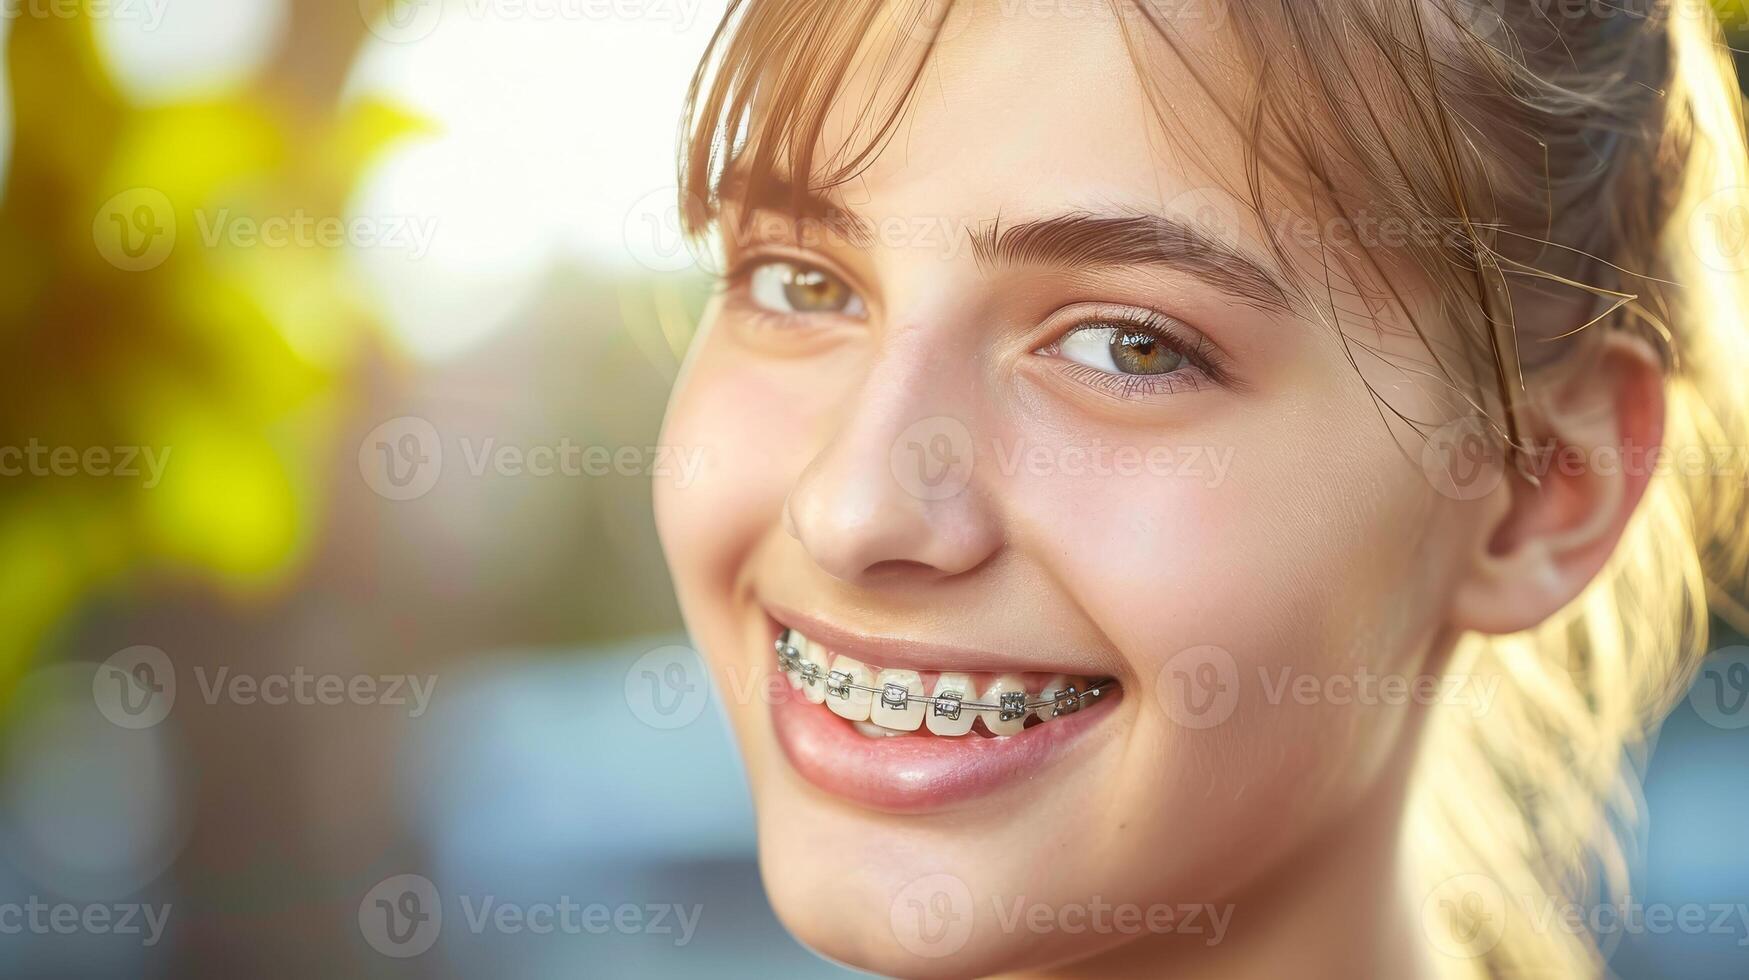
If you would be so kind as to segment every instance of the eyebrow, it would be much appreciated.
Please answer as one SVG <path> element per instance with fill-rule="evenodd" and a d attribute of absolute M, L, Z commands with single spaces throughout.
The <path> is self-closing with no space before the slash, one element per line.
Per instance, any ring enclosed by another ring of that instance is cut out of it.
<path fill-rule="evenodd" d="M 1078 211 L 1026 222 L 1001 229 L 997 220 L 973 235 L 973 247 L 981 265 L 1052 265 L 1073 268 L 1115 266 L 1162 266 L 1186 272 L 1239 299 L 1286 312 L 1291 306 L 1287 289 L 1273 272 L 1231 245 L 1178 218 L 1146 213 L 1106 214 Z"/>
<path fill-rule="evenodd" d="M 1043 265 L 1067 268 L 1130 267 L 1165 267 L 1192 275 L 1240 301 L 1285 312 L 1292 309 L 1289 290 L 1271 269 L 1232 245 L 1179 218 L 1137 211 L 1107 212 L 1073 211 L 1003 227 L 999 218 L 969 232 L 974 255 L 981 267 Z M 737 203 L 747 216 L 759 211 L 777 212 L 798 219 L 819 222 L 858 247 L 867 247 L 875 238 L 870 222 L 815 190 L 799 188 L 775 173 L 751 179 L 742 171 L 724 177 L 717 199 Z"/>

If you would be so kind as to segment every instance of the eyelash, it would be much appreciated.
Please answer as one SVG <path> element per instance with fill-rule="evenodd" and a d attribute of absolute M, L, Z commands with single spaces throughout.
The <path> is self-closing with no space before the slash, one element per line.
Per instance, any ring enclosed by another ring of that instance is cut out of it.
<path fill-rule="evenodd" d="M 1242 390 L 1243 385 L 1231 372 L 1226 356 L 1205 336 L 1189 328 L 1176 319 L 1152 310 L 1138 310 L 1131 314 L 1105 315 L 1081 321 L 1035 353 L 1053 356 L 1068 337 L 1082 331 L 1094 329 L 1115 329 L 1148 334 L 1180 355 L 1195 372 L 1188 374 L 1181 369 L 1168 374 L 1142 375 L 1115 374 L 1087 365 L 1063 359 L 1059 370 L 1067 376 L 1120 397 L 1128 398 L 1199 391 L 1205 381 L 1225 387 Z"/>
<path fill-rule="evenodd" d="M 1232 375 L 1226 356 L 1206 337 L 1175 318 L 1152 310 L 1137 310 L 1132 313 L 1100 316 L 1080 321 L 1034 354 L 1054 354 L 1066 338 L 1080 331 L 1103 328 L 1136 331 L 1150 335 L 1183 357 L 1193 372 L 1181 370 L 1161 375 L 1133 375 L 1115 374 L 1061 358 L 1060 372 L 1080 382 L 1122 398 L 1199 391 L 1204 382 L 1243 391 L 1244 383 Z M 765 264 L 785 261 L 803 268 L 818 269 L 844 280 L 851 290 L 861 293 L 856 285 L 829 267 L 784 253 L 758 251 L 732 261 L 717 281 L 720 289 L 737 295 L 737 302 L 747 313 L 766 322 L 785 319 L 790 315 L 763 309 L 747 297 L 752 273 Z"/>
<path fill-rule="evenodd" d="M 751 275 L 762 266 L 775 263 L 787 263 L 802 269 L 821 271 L 842 281 L 855 295 L 862 296 L 862 290 L 855 282 L 827 265 L 784 252 L 758 250 L 739 258 L 730 257 L 726 270 L 717 278 L 717 288 L 735 300 L 742 312 L 763 322 L 781 321 L 792 315 L 766 309 L 751 300 Z"/>

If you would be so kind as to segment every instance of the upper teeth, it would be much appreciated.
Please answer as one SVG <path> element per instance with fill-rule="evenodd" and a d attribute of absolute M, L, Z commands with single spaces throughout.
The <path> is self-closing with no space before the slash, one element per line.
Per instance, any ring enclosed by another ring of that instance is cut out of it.
<path fill-rule="evenodd" d="M 968 673 L 941 672 L 932 694 L 925 692 L 921 674 L 910 670 L 873 668 L 845 655 L 836 655 L 793 630 L 786 630 L 777 641 L 778 664 L 792 685 L 811 703 L 825 703 L 831 711 L 853 722 L 866 723 L 893 731 L 915 731 L 922 727 L 937 735 L 957 736 L 969 733 L 975 720 L 980 719 L 993 735 L 1013 735 L 1024 729 L 1029 713 L 1046 720 L 1076 711 L 1117 684 L 1112 680 L 1090 685 L 1085 678 L 1054 675 L 1037 695 L 1030 695 L 1020 674 L 998 674 L 980 694 Z"/>

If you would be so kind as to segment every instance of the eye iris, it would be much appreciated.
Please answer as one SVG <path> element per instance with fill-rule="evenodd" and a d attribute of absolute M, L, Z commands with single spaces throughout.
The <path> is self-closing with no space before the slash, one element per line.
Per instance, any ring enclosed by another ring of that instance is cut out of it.
<path fill-rule="evenodd" d="M 836 277 L 817 269 L 794 269 L 784 286 L 785 297 L 794 309 L 813 312 L 828 312 L 844 310 L 850 296 L 848 286 Z"/>
<path fill-rule="evenodd" d="M 1114 334 L 1109 346 L 1111 357 L 1116 367 L 1125 374 L 1148 375 L 1167 374 L 1178 369 L 1184 362 L 1183 356 L 1154 335 L 1139 331 L 1119 331 Z"/>

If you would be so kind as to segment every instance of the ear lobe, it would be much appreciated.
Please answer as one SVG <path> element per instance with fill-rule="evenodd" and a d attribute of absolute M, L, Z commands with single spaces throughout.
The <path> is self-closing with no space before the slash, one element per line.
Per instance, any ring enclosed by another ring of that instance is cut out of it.
<path fill-rule="evenodd" d="M 1614 551 L 1653 474 L 1663 433 L 1664 405 L 1663 370 L 1658 356 L 1644 339 L 1611 332 L 1598 340 L 1583 369 L 1562 371 L 1524 412 L 1531 449 L 1520 467 L 1507 465 L 1507 478 L 1493 496 L 1500 497 L 1477 540 L 1472 565 L 1461 579 L 1453 599 L 1452 622 L 1458 628 L 1496 634 L 1516 632 L 1538 625 L 1577 597 L 1600 571 Z"/>

